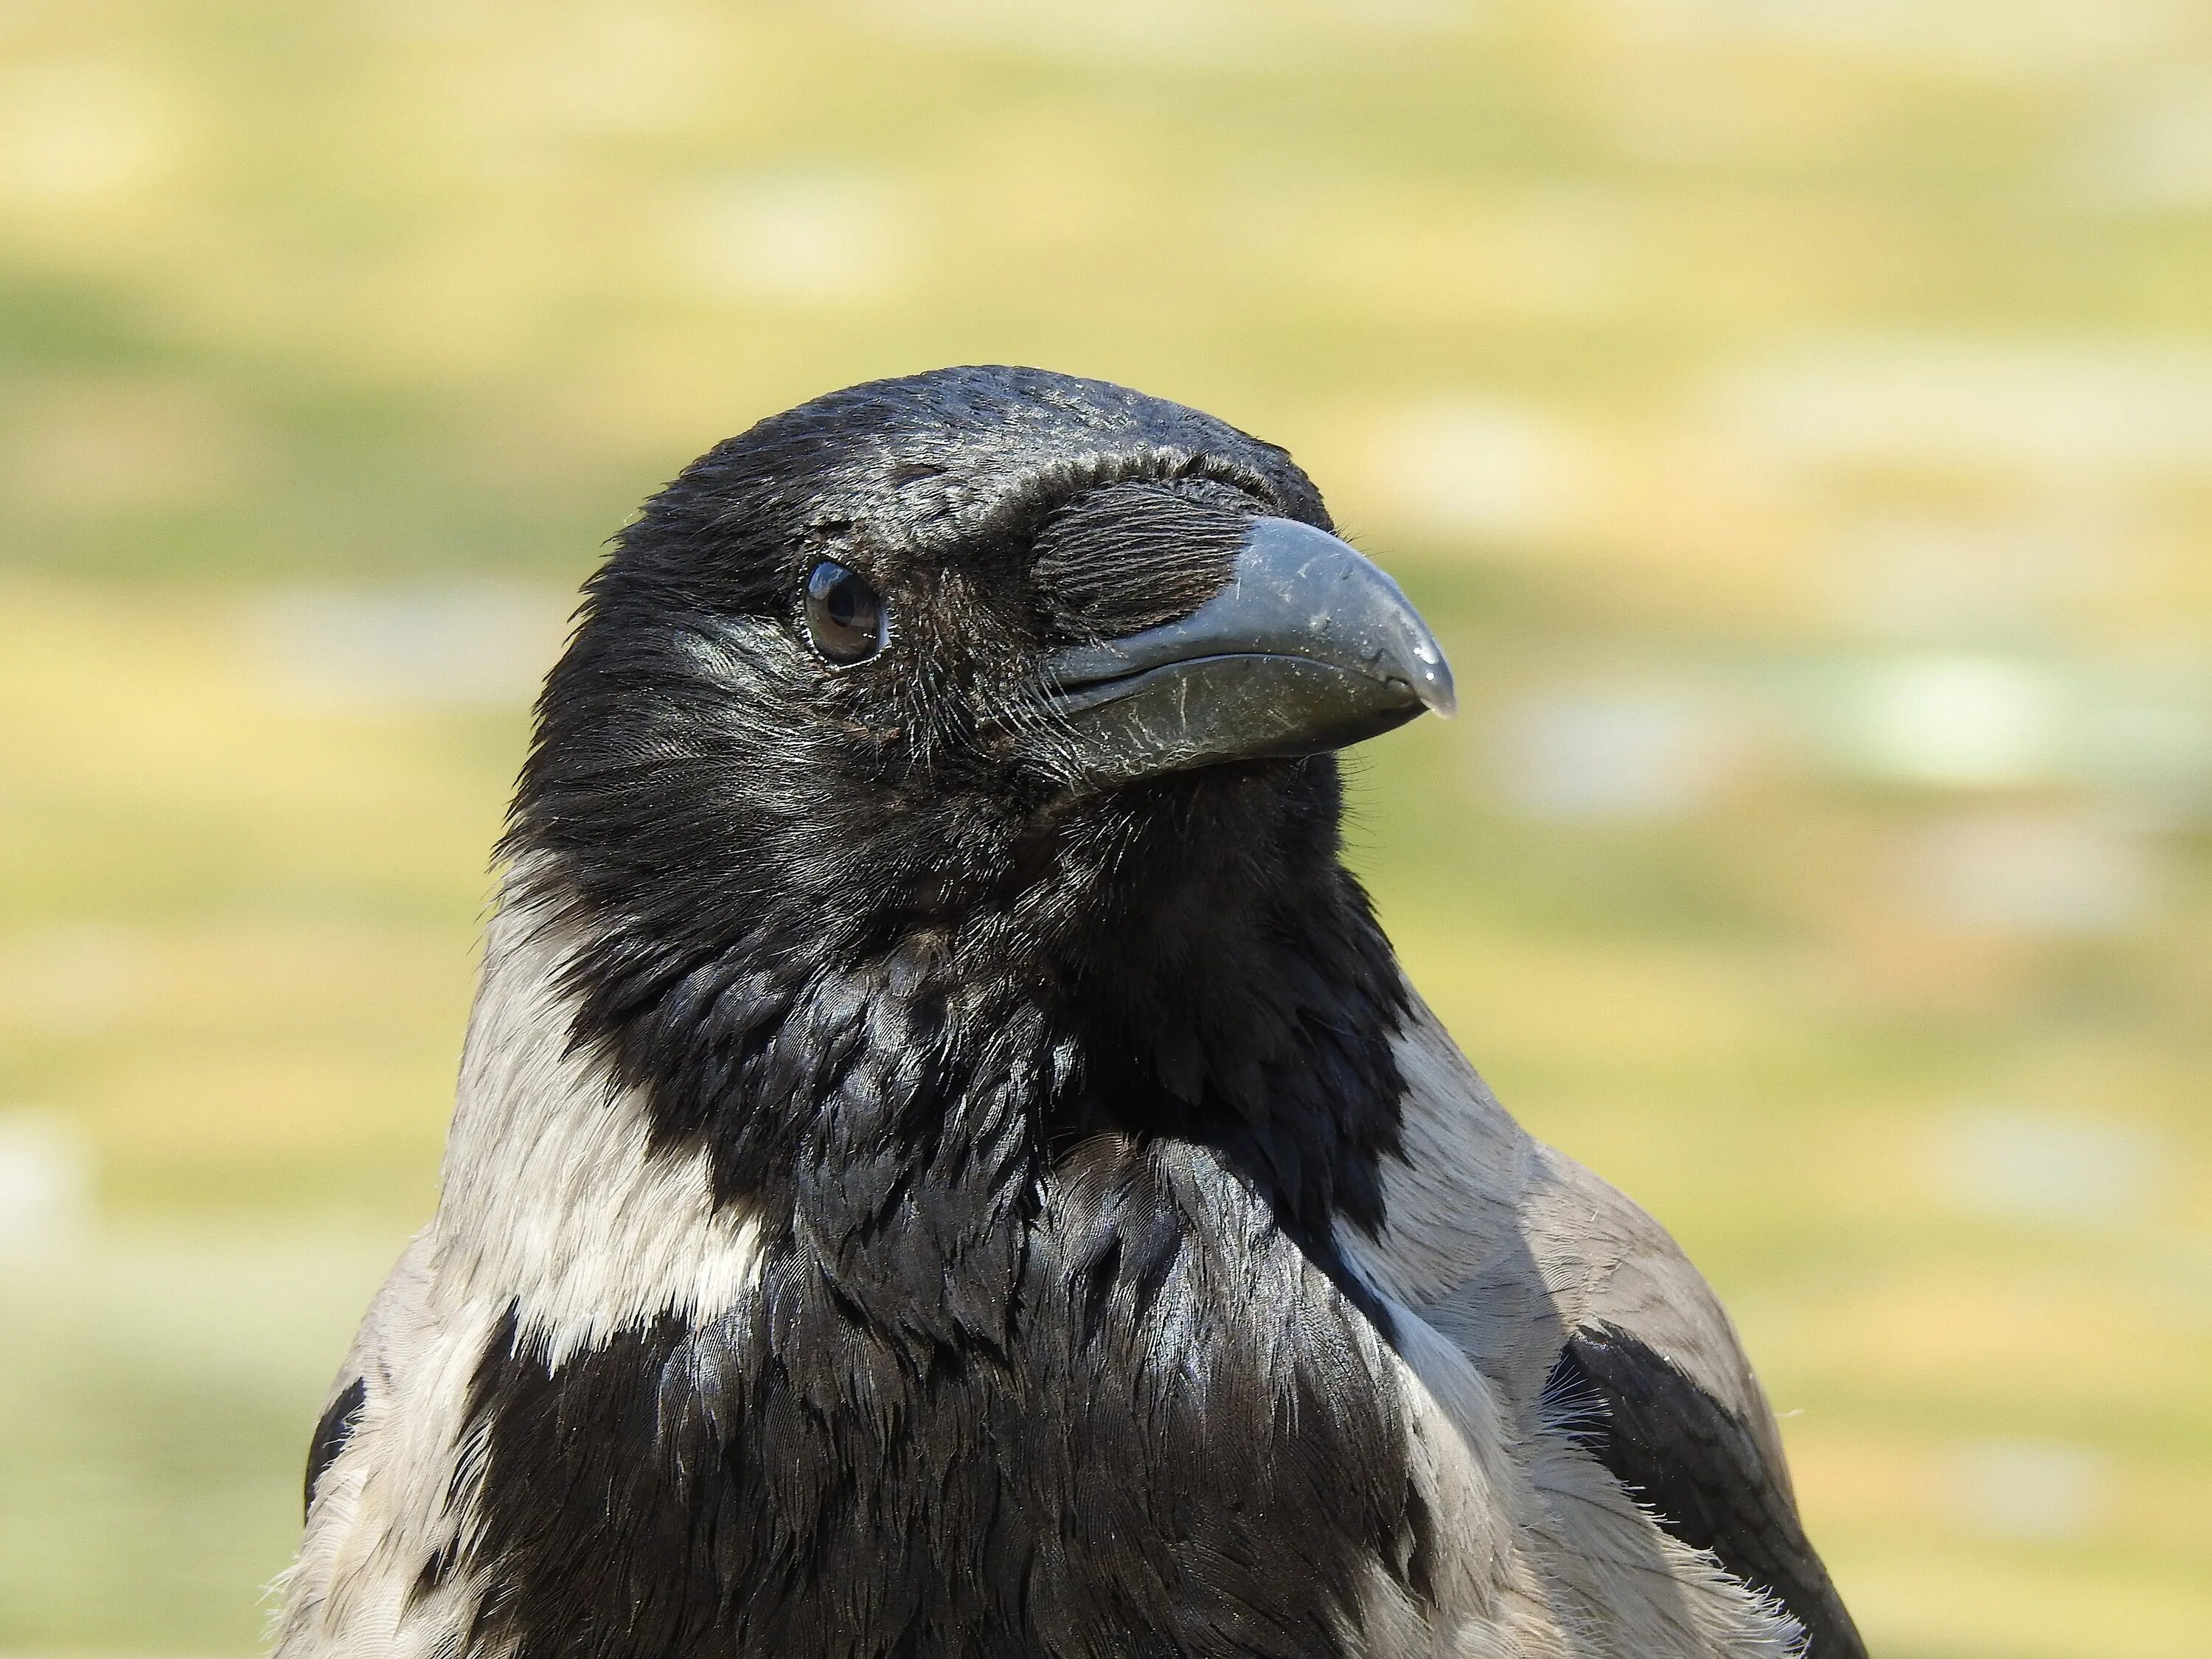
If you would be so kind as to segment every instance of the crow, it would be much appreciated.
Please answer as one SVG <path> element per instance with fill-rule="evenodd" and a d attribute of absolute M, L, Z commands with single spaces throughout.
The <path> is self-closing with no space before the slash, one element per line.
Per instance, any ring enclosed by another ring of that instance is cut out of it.
<path fill-rule="evenodd" d="M 1510 1119 L 1407 982 L 1340 848 L 1340 749 L 1455 702 L 1435 638 L 1392 580 L 1336 536 L 1317 490 L 1285 453 L 1205 414 L 1110 385 L 1029 368 L 968 367 L 857 386 L 767 419 L 686 467 L 617 537 L 544 689 L 511 815 L 436 1211 L 372 1305 L 312 1443 L 305 1536 L 277 1616 L 282 1659 L 981 1659 L 1231 1656 L 1630 1659 L 1863 1653 L 1796 1516 L 1772 1415 L 1716 1298 L 1655 1221 Z"/>

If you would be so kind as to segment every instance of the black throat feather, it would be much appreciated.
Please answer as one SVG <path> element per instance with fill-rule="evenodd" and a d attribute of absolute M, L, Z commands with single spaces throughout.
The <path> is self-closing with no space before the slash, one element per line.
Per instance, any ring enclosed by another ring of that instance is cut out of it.
<path fill-rule="evenodd" d="M 743 930 L 715 949 L 653 937 L 590 896 L 591 872 L 540 861 L 528 902 L 562 907 L 591 941 L 571 966 L 578 1042 L 599 1045 L 647 1102 L 662 1147 L 710 1147 L 718 1199 L 765 1218 L 769 1242 L 756 1293 L 702 1328 L 666 1316 L 554 1365 L 509 1322 L 483 1359 L 471 1407 L 485 1445 L 476 1547 L 426 1576 L 465 1572 L 483 1587 L 471 1649 L 517 1655 L 1341 1654 L 1356 1645 L 1364 1591 L 1378 1571 L 1419 1595 L 1429 1522 L 1412 1490 L 1384 1313 L 1336 1255 L 1332 1228 L 1380 1222 L 1376 1161 L 1395 1146 L 1401 1082 L 1389 1049 L 1406 994 L 1363 895 L 1334 859 L 1335 768 L 1324 759 L 1207 780 L 1010 857 L 1000 903 L 861 951 L 799 950 Z M 1054 893 L 1089 875 L 1085 903 L 1040 908 L 1021 872 L 1050 867 Z"/>

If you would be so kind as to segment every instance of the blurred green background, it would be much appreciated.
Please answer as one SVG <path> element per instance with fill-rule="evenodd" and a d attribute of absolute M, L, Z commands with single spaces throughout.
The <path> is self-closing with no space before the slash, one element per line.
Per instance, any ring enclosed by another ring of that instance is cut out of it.
<path fill-rule="evenodd" d="M 1357 761 L 1355 850 L 1416 977 L 1515 1110 L 1672 1224 L 1728 1297 L 1777 1400 L 1812 1528 L 1879 1654 L 1895 1659 L 2167 1659 L 2212 1654 L 2212 11 L 2184 0 L 926 0 L 705 4 L 685 0 L 18 0 L 0 9 L 0 1654 L 248 1655 L 296 1530 L 300 1462 L 319 1397 L 374 1282 L 429 1209 L 498 816 L 574 588 L 637 500 L 714 439 L 828 387 L 954 361 L 1024 361 L 1139 385 L 1285 442 L 1433 618 L 1459 669 L 1466 715 L 1378 742 Z"/>

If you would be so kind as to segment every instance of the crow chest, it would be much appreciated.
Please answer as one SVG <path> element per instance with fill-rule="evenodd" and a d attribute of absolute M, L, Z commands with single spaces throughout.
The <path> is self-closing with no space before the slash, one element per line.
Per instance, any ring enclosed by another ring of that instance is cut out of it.
<path fill-rule="evenodd" d="M 529 1659 L 556 1656 L 1167 1655 L 1335 1656 L 1356 1650 L 1364 1594 L 1379 1571 L 1419 1595 L 1430 1520 L 1412 1494 L 1403 1417 L 1383 1331 L 1257 1204 L 1200 1183 L 1129 1215 L 1089 1206 L 1026 1221 L 1004 1291 L 948 1283 L 924 1306 L 930 1263 L 908 1263 L 896 1297 L 850 1282 L 799 1247 L 774 1252 L 744 1302 L 702 1325 L 666 1316 L 552 1364 L 512 1324 L 495 1334 L 473 1382 L 470 1413 L 483 1448 L 468 1554 L 442 1565 L 480 1586 L 476 1647 Z"/>

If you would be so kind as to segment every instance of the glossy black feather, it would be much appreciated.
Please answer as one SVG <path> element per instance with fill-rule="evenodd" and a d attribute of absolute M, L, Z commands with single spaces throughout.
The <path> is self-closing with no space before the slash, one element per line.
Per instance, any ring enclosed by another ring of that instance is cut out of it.
<path fill-rule="evenodd" d="M 1599 1325 L 1574 1333 L 1562 1350 L 1544 1389 L 1547 1409 L 1676 1537 L 1695 1548 L 1711 1551 L 1727 1571 L 1781 1601 L 1808 1632 L 1807 1659 L 1865 1659 L 1866 1650 L 1820 1558 L 1804 1534 L 1794 1505 L 1745 1421 L 1649 1346 L 1618 1327 Z"/>
<path fill-rule="evenodd" d="M 1015 963 L 991 974 L 943 948 L 915 948 L 859 970 L 813 963 L 802 984 L 738 999 L 678 998 L 654 1010 L 649 1041 L 613 1027 L 585 1041 L 623 1043 L 673 1137 L 705 1137 L 736 1201 L 786 1215 L 757 1297 L 701 1330 L 667 1320 L 553 1368 L 510 1331 L 496 1340 L 476 1380 L 471 1408 L 487 1437 L 476 1568 L 495 1589 L 482 1609 L 477 1646 L 531 1659 L 574 1654 L 1338 1655 L 1352 1650 L 1370 1571 L 1412 1582 L 1428 1522 L 1413 1504 L 1382 1312 L 1336 1261 L 1326 1218 L 1373 1200 L 1374 1159 L 1393 1133 L 1398 1083 L 1385 1046 L 1399 995 L 1355 889 L 1330 880 L 1247 932 L 1215 918 L 1202 933 L 1233 953 L 1209 968 L 1267 988 L 1250 1008 L 1185 991 L 1200 1080 L 1193 1099 L 1172 1092 L 1146 1038 L 1168 1012 L 1090 981 L 1173 945 L 1122 921 L 1074 986 L 1055 986 Z M 1257 1068 L 1256 1093 L 1229 1096 L 1212 1081 L 1223 1043 Z"/>
<path fill-rule="evenodd" d="M 472 1403 L 487 1426 L 486 1525 L 477 1560 L 490 1584 L 472 1645 L 528 1659 L 553 1655 L 1338 1655 L 1353 1651 L 1368 1567 L 1399 1573 L 1425 1547 L 1425 1518 L 1413 1512 L 1379 1342 L 1208 1159 L 1168 1142 L 1098 1148 L 1048 1191 L 1020 1273 L 1024 1310 L 995 1341 L 924 1341 L 831 1291 L 805 1251 L 780 1253 L 759 1300 L 702 1329 L 668 1318 L 554 1370 L 507 1331 L 477 1375 Z M 1218 1237 L 1194 1233 L 1175 1218 L 1177 1205 L 1220 1199 L 1239 1224 Z M 1241 1329 L 1218 1316 L 1232 1296 L 1252 1309 Z"/>
<path fill-rule="evenodd" d="M 311 1509 L 320 1478 L 345 1447 L 366 1396 L 365 1382 L 357 1377 L 328 1407 L 318 1422 L 311 1441 L 304 1481 L 303 1509 Z"/>

